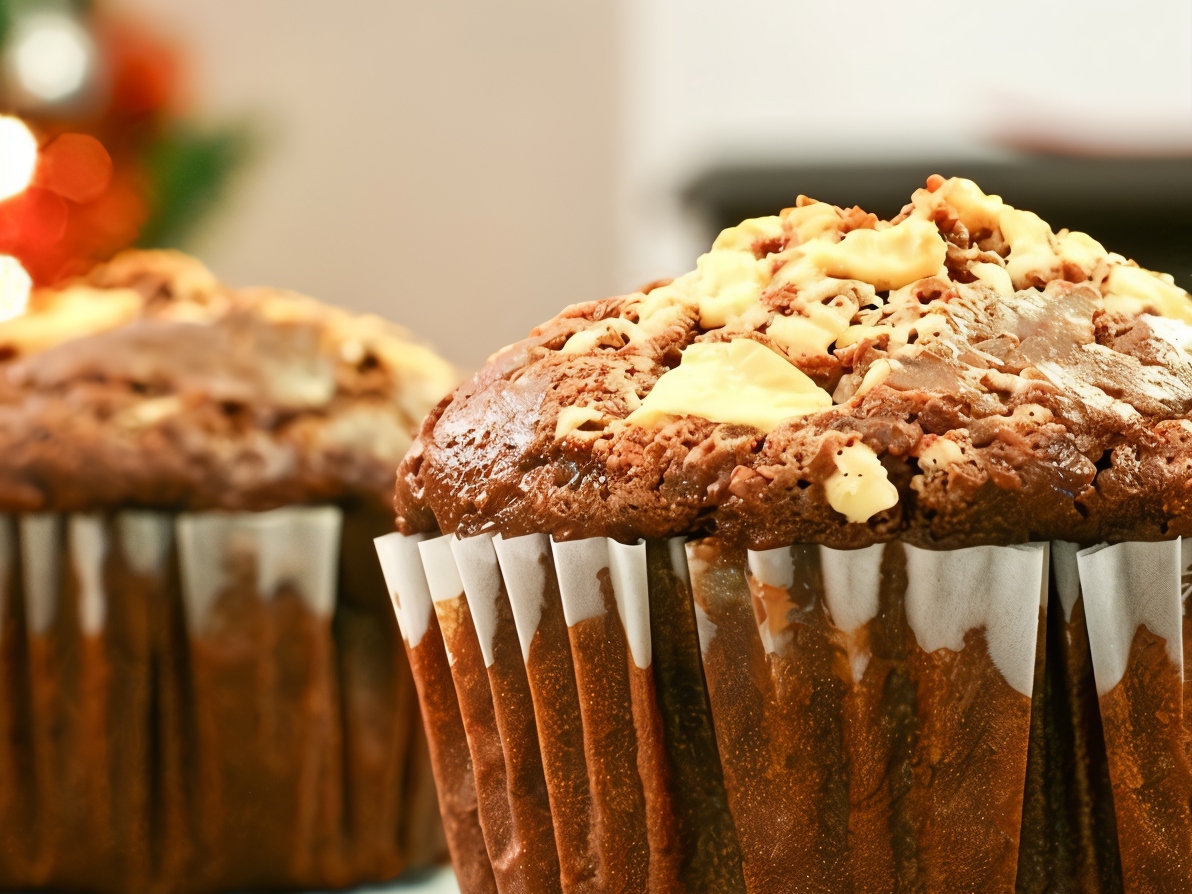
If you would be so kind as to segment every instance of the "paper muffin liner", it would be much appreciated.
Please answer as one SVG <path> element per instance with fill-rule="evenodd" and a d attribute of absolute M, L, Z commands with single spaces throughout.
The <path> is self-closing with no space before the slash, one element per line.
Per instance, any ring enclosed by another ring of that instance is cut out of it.
<path fill-rule="evenodd" d="M 1051 891 L 1120 892 L 1122 885 L 1113 802 L 1083 600 L 1080 596 L 1079 546 L 1057 540 L 1050 544 L 1050 587 L 1046 648 L 1038 657 L 1032 712 L 1032 724 L 1017 889 L 1022 894 L 1044 894 Z"/>
<path fill-rule="evenodd" d="M 1065 543 L 927 551 L 897 542 L 849 552 L 805 545 L 759 552 L 732 548 L 714 538 L 626 545 L 600 538 L 558 544 L 547 536 L 406 539 L 394 533 L 377 543 L 408 647 L 440 655 L 442 667 L 419 680 L 425 714 L 443 749 L 466 743 L 474 777 L 458 771 L 448 792 L 477 807 L 470 845 L 452 849 L 464 891 L 958 891 L 1122 891 L 1176 891 L 1189 887 L 1192 722 L 1184 710 L 1186 595 L 1192 584 L 1192 551 L 1178 541 L 1081 549 Z"/>
<path fill-rule="evenodd" d="M 420 535 L 406 537 L 393 533 L 376 539 L 376 548 L 418 691 L 430 757 L 437 786 L 439 808 L 447 843 L 462 894 L 491 894 L 498 890 L 479 819 L 478 797 L 471 756 L 449 661 L 420 558 L 419 544 L 424 538 Z"/>
<path fill-rule="evenodd" d="M 1112 789 L 1124 890 L 1131 892 L 1192 891 L 1192 684 L 1187 654 L 1192 642 L 1192 619 L 1188 614 L 1188 595 L 1192 587 L 1192 541 L 1125 543 L 1077 552 L 1079 594 L 1086 617 Z"/>
<path fill-rule="evenodd" d="M 435 760 L 443 809 L 461 889 L 466 894 L 483 891 L 743 891 L 739 854 L 718 771 L 710 714 L 703 687 L 682 542 L 627 546 L 599 539 L 559 545 L 544 537 L 421 540 L 392 534 L 377 543 L 420 690 L 432 754 L 457 747 L 465 727 L 474 777 L 464 772 L 460 755 Z M 478 829 L 464 822 L 468 803 L 477 804 Z M 493 721 L 474 728 L 473 718 Z"/>
<path fill-rule="evenodd" d="M 891 543 L 849 553 L 809 546 L 745 554 L 707 541 L 688 546 L 705 669 L 720 752 L 750 890 L 1013 890 L 1017 868 L 1040 617 L 1046 594 L 1046 549 L 1044 545 L 931 552 Z"/>
<path fill-rule="evenodd" d="M 363 556 L 386 519 L 326 507 L 282 509 L 264 513 L 189 513 L 40 514 L 0 518 L 0 885 L 122 890 L 175 890 L 326 885 L 391 877 L 412 863 L 431 863 L 443 848 L 435 833 L 433 784 L 417 720 L 416 695 L 376 573 Z"/>

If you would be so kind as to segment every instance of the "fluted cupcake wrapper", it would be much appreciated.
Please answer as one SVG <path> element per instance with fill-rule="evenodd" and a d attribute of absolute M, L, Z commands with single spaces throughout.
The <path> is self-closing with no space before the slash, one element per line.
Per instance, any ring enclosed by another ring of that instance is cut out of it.
<path fill-rule="evenodd" d="M 455 728 L 466 731 L 482 848 L 455 848 L 465 891 L 898 891 L 1116 891 L 1165 891 L 1189 884 L 1189 725 L 1184 707 L 1185 584 L 1192 558 L 1179 541 L 1081 549 L 1064 543 L 927 551 L 896 542 L 848 552 L 803 545 L 756 553 L 712 539 L 626 545 L 599 538 L 558 544 L 545 536 L 423 539 L 412 551 L 390 534 L 388 575 L 403 630 L 437 641 L 445 668 L 420 682 L 429 723 L 450 689 L 456 713 L 440 731 L 445 748 Z M 404 598 L 400 578 L 421 581 L 428 595 L 419 607 Z M 491 868 L 486 888 L 467 879 L 478 863 Z"/>
<path fill-rule="evenodd" d="M 1046 647 L 1037 654 L 1022 831 L 1020 838 L 1017 890 L 1021 894 L 1043 894 L 1057 891 L 1116 892 L 1123 890 L 1112 796 L 1077 563 L 1078 545 L 1057 541 L 1049 544 L 1050 588 L 1047 612 Z"/>
<path fill-rule="evenodd" d="M 480 821 L 477 787 L 470 750 L 444 640 L 434 609 L 418 549 L 423 535 L 405 536 L 394 533 L 375 539 L 376 549 L 417 687 L 430 756 L 437 787 L 440 814 L 459 885 L 463 894 L 492 894 L 498 890 Z"/>
<path fill-rule="evenodd" d="M 741 843 L 748 886 L 751 891 L 1013 890 L 1017 865 L 1040 616 L 1046 591 L 1046 548 L 1041 546 L 929 552 L 891 543 L 849 553 L 807 546 L 747 554 L 704 540 L 688 546 L 704 663 L 729 799 Z"/>
<path fill-rule="evenodd" d="M 432 754 L 452 748 L 455 728 L 466 728 L 483 849 L 476 848 L 456 793 L 465 776 L 455 765 L 437 771 L 449 830 L 460 829 L 453 850 L 462 891 L 744 891 L 739 854 L 718 771 L 709 711 L 699 669 L 699 654 L 681 541 L 626 546 L 599 539 L 558 545 L 545 536 L 423 540 L 417 556 L 399 534 L 377 542 L 410 654 L 439 655 L 446 664 L 419 680 Z M 422 664 L 412 657 L 416 678 Z"/>
<path fill-rule="evenodd" d="M 1192 638 L 1187 596 L 1192 585 L 1192 542 L 1179 540 L 1153 543 L 1124 543 L 1076 552 L 1080 590 L 1076 594 L 1086 618 L 1112 791 L 1123 881 L 1126 892 L 1157 892 L 1192 891 L 1192 683 L 1187 654 Z"/>
<path fill-rule="evenodd" d="M 196 513 L 176 515 L 131 510 L 107 514 L 40 514 L 0 520 L 0 886 L 141 890 L 193 890 L 303 884 L 392 876 L 410 860 L 431 860 L 440 845 L 423 831 L 435 813 L 429 769 L 421 758 L 412 683 L 393 636 L 378 635 L 389 622 L 374 574 L 354 570 L 380 523 L 332 508 L 293 508 L 264 513 Z"/>

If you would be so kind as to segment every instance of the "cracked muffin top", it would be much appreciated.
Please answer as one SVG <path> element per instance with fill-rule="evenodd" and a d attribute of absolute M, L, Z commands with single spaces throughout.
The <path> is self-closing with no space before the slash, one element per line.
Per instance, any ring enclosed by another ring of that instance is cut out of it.
<path fill-rule="evenodd" d="M 428 417 L 398 473 L 396 503 L 399 529 L 460 534 L 547 532 L 562 540 L 603 535 L 621 540 L 715 534 L 762 550 L 801 541 L 849 549 L 896 538 L 935 548 L 1058 539 L 1086 544 L 1192 535 L 1192 298 L 1171 280 L 1107 250 L 1087 234 L 1053 229 L 1036 215 L 984 194 L 972 181 L 932 176 L 893 220 L 804 198 L 776 216 L 753 219 L 722 232 L 692 272 L 634 294 L 573 306 L 497 355 Z"/>
<path fill-rule="evenodd" d="M 60 287 L 34 292 L 27 314 L 0 324 L 0 512 L 83 511 L 132 506 L 167 509 L 266 509 L 284 505 L 329 501 L 385 507 L 392 493 L 393 473 L 423 416 L 458 381 L 451 367 L 403 330 L 376 317 L 356 316 L 283 290 L 226 288 L 195 259 L 173 252 L 129 252 Z"/>

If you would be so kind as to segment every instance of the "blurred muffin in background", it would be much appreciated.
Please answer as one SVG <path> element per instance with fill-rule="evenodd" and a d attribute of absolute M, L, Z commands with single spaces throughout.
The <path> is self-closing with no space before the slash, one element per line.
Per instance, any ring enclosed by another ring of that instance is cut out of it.
<path fill-rule="evenodd" d="M 413 686 L 378 572 L 367 558 L 371 538 L 391 529 L 392 475 L 421 419 L 455 383 L 454 369 L 402 330 L 376 317 L 358 317 L 283 290 L 230 290 L 194 259 L 172 252 L 127 252 L 58 289 L 35 291 L 28 313 L 0 325 L 0 880 L 2 888 L 56 887 L 119 890 L 202 890 L 343 885 L 393 877 L 406 868 L 439 861 L 445 854 Z"/>

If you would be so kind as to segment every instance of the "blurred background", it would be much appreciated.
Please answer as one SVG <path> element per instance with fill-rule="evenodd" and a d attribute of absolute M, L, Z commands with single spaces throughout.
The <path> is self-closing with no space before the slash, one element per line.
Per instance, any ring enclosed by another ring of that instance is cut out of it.
<path fill-rule="evenodd" d="M 719 227 L 792 204 L 800 193 L 893 215 L 930 172 L 964 175 L 1059 226 L 1086 230 L 1110 247 L 1192 284 L 1192 6 L 1183 0 L 1142 3 L 1005 1 L 993 15 L 985 5 L 865 0 L 831 3 L 689 0 L 560 3 L 549 0 L 402 2 L 383 0 L 115 0 L 94 3 L 0 0 L 4 108 L 31 126 L 41 150 L 32 185 L 0 204 L 0 252 L 16 256 L 37 282 L 51 281 L 131 242 L 186 246 L 232 283 L 281 285 L 402 322 L 467 369 L 571 302 L 601 297 L 688 269 Z M 0 169 L 21 152 L 0 134 Z"/>

